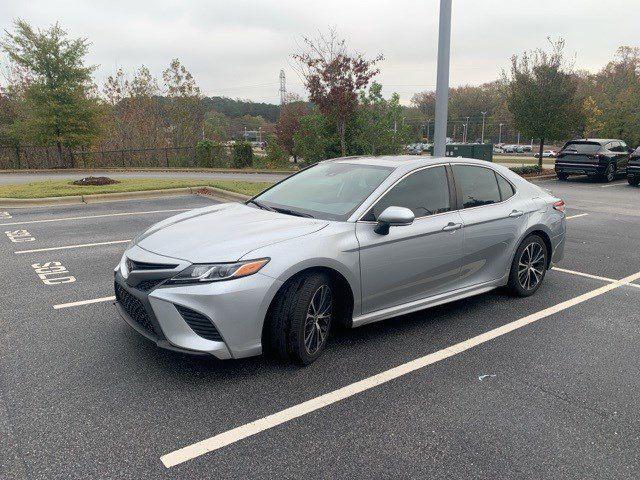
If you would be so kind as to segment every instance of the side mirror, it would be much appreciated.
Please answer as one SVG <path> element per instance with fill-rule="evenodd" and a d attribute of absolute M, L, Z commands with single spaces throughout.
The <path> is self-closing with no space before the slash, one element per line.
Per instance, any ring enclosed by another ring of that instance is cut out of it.
<path fill-rule="evenodd" d="M 377 234 L 383 235 L 387 235 L 391 226 L 404 226 L 412 224 L 415 219 L 415 215 L 410 209 L 403 207 L 389 206 L 379 215 L 377 224 L 374 230 Z"/>

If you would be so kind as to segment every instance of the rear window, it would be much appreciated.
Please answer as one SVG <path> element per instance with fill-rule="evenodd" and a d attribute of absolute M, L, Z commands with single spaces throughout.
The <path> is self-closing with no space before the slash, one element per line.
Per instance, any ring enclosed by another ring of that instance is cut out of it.
<path fill-rule="evenodd" d="M 632 154 L 633 157 L 640 157 L 640 146 L 634 150 Z"/>
<path fill-rule="evenodd" d="M 561 152 L 562 153 L 566 153 L 573 154 L 571 153 L 584 154 L 594 154 L 599 152 L 602 148 L 601 144 L 595 143 L 583 143 L 569 143 L 565 145 Z"/>

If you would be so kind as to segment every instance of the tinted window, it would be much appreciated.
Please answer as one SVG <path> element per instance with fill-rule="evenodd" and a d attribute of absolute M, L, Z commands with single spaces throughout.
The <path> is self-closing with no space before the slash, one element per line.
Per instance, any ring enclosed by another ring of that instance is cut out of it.
<path fill-rule="evenodd" d="M 456 185 L 460 188 L 463 202 L 463 208 L 468 208 L 496 203 L 501 201 L 501 197 L 496 177 L 493 170 L 481 167 L 462 165 L 454 165 L 453 168 L 456 181 Z"/>
<path fill-rule="evenodd" d="M 621 150 L 619 142 L 611 142 L 605 147 L 607 148 L 611 151 L 616 151 L 616 152 Z"/>
<path fill-rule="evenodd" d="M 500 175 L 496 173 L 496 176 L 498 183 L 500 194 L 503 201 L 509 198 L 514 195 L 514 191 L 512 185 L 505 179 Z"/>
<path fill-rule="evenodd" d="M 561 152 L 561 153 L 580 154 L 584 154 L 591 155 L 595 154 L 601 150 L 602 146 L 597 143 L 580 143 L 576 142 L 574 143 L 570 142 L 565 145 Z"/>
<path fill-rule="evenodd" d="M 433 167 L 416 172 L 405 178 L 389 191 L 373 208 L 364 219 L 374 221 L 387 207 L 392 206 L 406 207 L 412 210 L 416 218 L 448 211 L 450 210 L 450 204 L 449 189 L 445 167 Z"/>
<path fill-rule="evenodd" d="M 381 183 L 386 179 L 393 169 L 385 167 L 337 162 L 323 162 L 292 176 L 256 197 L 256 200 L 276 209 L 280 208 L 308 214 L 317 218 L 337 220 L 346 220 L 352 212 L 366 200 Z"/>

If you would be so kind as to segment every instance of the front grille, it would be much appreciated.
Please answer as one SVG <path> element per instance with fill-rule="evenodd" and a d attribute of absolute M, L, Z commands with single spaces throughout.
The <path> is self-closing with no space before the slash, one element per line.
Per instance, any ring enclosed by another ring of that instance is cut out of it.
<path fill-rule="evenodd" d="M 115 283 L 115 292 L 117 301 L 132 319 L 142 327 L 154 334 L 157 334 L 154 326 L 150 320 L 146 310 L 141 301 L 127 291 L 117 283 Z"/>
<path fill-rule="evenodd" d="M 174 305 L 185 321 L 190 326 L 193 331 L 203 338 L 214 341 L 222 341 L 221 335 L 209 319 L 205 315 L 180 305 Z"/>
<path fill-rule="evenodd" d="M 136 261 L 129 259 L 127 259 L 127 267 L 129 271 L 138 270 L 159 270 L 174 269 L 179 265 L 175 264 L 159 264 L 142 262 Z"/>
<path fill-rule="evenodd" d="M 164 281 L 164 279 L 156 279 L 152 280 L 147 280 L 139 283 L 133 288 L 146 292 L 150 291 Z"/>

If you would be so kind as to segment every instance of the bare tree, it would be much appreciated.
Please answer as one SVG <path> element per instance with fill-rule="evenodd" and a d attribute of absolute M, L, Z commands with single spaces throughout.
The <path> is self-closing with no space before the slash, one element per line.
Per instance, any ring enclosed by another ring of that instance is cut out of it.
<path fill-rule="evenodd" d="M 383 59 L 382 54 L 372 59 L 365 59 L 362 54 L 349 52 L 344 39 L 339 38 L 335 30 L 329 30 L 327 35 L 320 33 L 318 37 L 314 39 L 307 37 L 303 38 L 304 44 L 303 51 L 294 55 L 294 59 L 298 60 L 311 101 L 318 106 L 321 112 L 331 118 L 335 123 L 340 141 L 342 155 L 346 155 L 347 148 L 346 141 L 346 126 L 358 106 L 358 95 L 361 90 L 365 89 L 373 77 L 380 72 L 375 65 Z"/>

